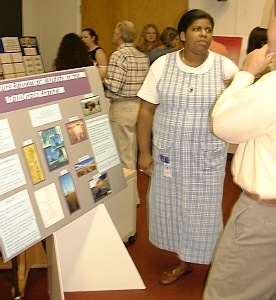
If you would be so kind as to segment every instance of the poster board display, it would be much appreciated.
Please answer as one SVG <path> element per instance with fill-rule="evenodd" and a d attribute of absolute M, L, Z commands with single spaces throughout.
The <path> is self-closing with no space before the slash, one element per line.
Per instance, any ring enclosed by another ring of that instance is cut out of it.
<path fill-rule="evenodd" d="M 28 75 L 40 74 L 44 73 L 44 68 L 38 44 L 36 37 L 32 36 L 24 36 L 20 37 L 0 37 L 0 79 L 6 79 L 11 78 L 22 77 Z"/>
<path fill-rule="evenodd" d="M 234 36 L 213 36 L 213 38 L 216 42 L 220 43 L 226 47 L 229 55 L 229 57 L 238 67 L 240 57 L 242 41 L 242 37 Z"/>
<path fill-rule="evenodd" d="M 5 262 L 23 251 L 79 217 L 122 190 L 127 186 L 107 115 L 107 105 L 101 81 L 96 67 L 90 67 L 49 73 L 19 78 L 12 80 L 4 80 L 0 82 L 0 235 L 0 248 Z"/>

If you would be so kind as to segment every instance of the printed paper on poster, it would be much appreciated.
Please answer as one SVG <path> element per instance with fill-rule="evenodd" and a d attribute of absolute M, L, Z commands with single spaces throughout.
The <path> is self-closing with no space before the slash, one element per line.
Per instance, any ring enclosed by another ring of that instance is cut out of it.
<path fill-rule="evenodd" d="M 41 237 L 39 229 L 37 224 L 35 215 L 32 207 L 30 198 L 27 190 L 23 190 L 12 196 L 7 198 L 0 201 L 0 233 L 1 239 L 0 243 L 3 257 L 7 260 L 16 254 L 23 251 L 26 248 L 37 241 L 39 241 Z"/>
<path fill-rule="evenodd" d="M 2 195 L 19 187 L 27 183 L 22 169 L 18 154 L 15 154 L 10 156 L 0 159 L 0 195 Z"/>
<path fill-rule="evenodd" d="M 36 200 L 45 228 L 47 228 L 52 225 L 64 218 L 64 215 L 60 201 L 55 184 L 56 183 L 53 183 L 40 189 L 34 192 L 34 193 Z"/>
<path fill-rule="evenodd" d="M 15 149 L 15 145 L 14 141 L 9 124 L 8 120 L 7 119 L 4 119 L 0 120 L 0 129 L 1 127 L 0 134 L 0 154 L 10 151 L 14 149 Z"/>

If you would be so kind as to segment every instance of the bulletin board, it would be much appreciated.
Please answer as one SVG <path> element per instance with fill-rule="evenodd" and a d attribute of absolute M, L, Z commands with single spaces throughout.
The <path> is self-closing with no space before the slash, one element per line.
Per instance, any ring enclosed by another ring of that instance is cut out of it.
<path fill-rule="evenodd" d="M 19 78 L 12 80 L 0 81 L 0 248 L 5 262 L 45 238 L 62 227 L 68 224 L 127 187 L 118 153 L 111 130 L 107 113 L 108 106 L 105 98 L 102 84 L 96 67 L 88 67 Z"/>
<path fill-rule="evenodd" d="M 233 36 L 213 36 L 213 39 L 217 42 L 223 44 L 227 49 L 228 54 L 230 59 L 238 66 L 239 64 L 241 50 L 242 42 L 243 37 Z"/>
<path fill-rule="evenodd" d="M 0 37 L 0 79 L 6 79 L 20 77 L 28 75 L 40 74 L 44 73 L 44 68 L 38 44 L 36 37 L 32 36 L 24 36 L 20 37 Z"/>

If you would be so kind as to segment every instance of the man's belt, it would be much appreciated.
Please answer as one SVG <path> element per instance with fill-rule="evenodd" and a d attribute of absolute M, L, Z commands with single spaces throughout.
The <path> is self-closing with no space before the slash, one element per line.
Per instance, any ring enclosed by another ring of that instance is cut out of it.
<path fill-rule="evenodd" d="M 276 198 L 272 199 L 264 199 L 260 198 L 258 194 L 251 193 L 246 191 L 244 191 L 245 195 L 252 200 L 259 202 L 260 204 L 264 204 L 274 206 L 276 206 Z"/>

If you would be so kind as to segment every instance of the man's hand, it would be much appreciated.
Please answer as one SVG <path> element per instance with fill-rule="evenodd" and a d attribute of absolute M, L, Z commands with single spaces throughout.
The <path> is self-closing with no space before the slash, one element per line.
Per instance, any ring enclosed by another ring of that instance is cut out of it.
<path fill-rule="evenodd" d="M 272 59 L 276 54 L 276 52 L 269 52 L 268 50 L 268 46 L 266 43 L 261 49 L 257 49 L 249 53 L 246 58 L 244 62 L 241 71 L 246 71 L 254 75 L 255 76 L 263 72 L 269 65 Z"/>

